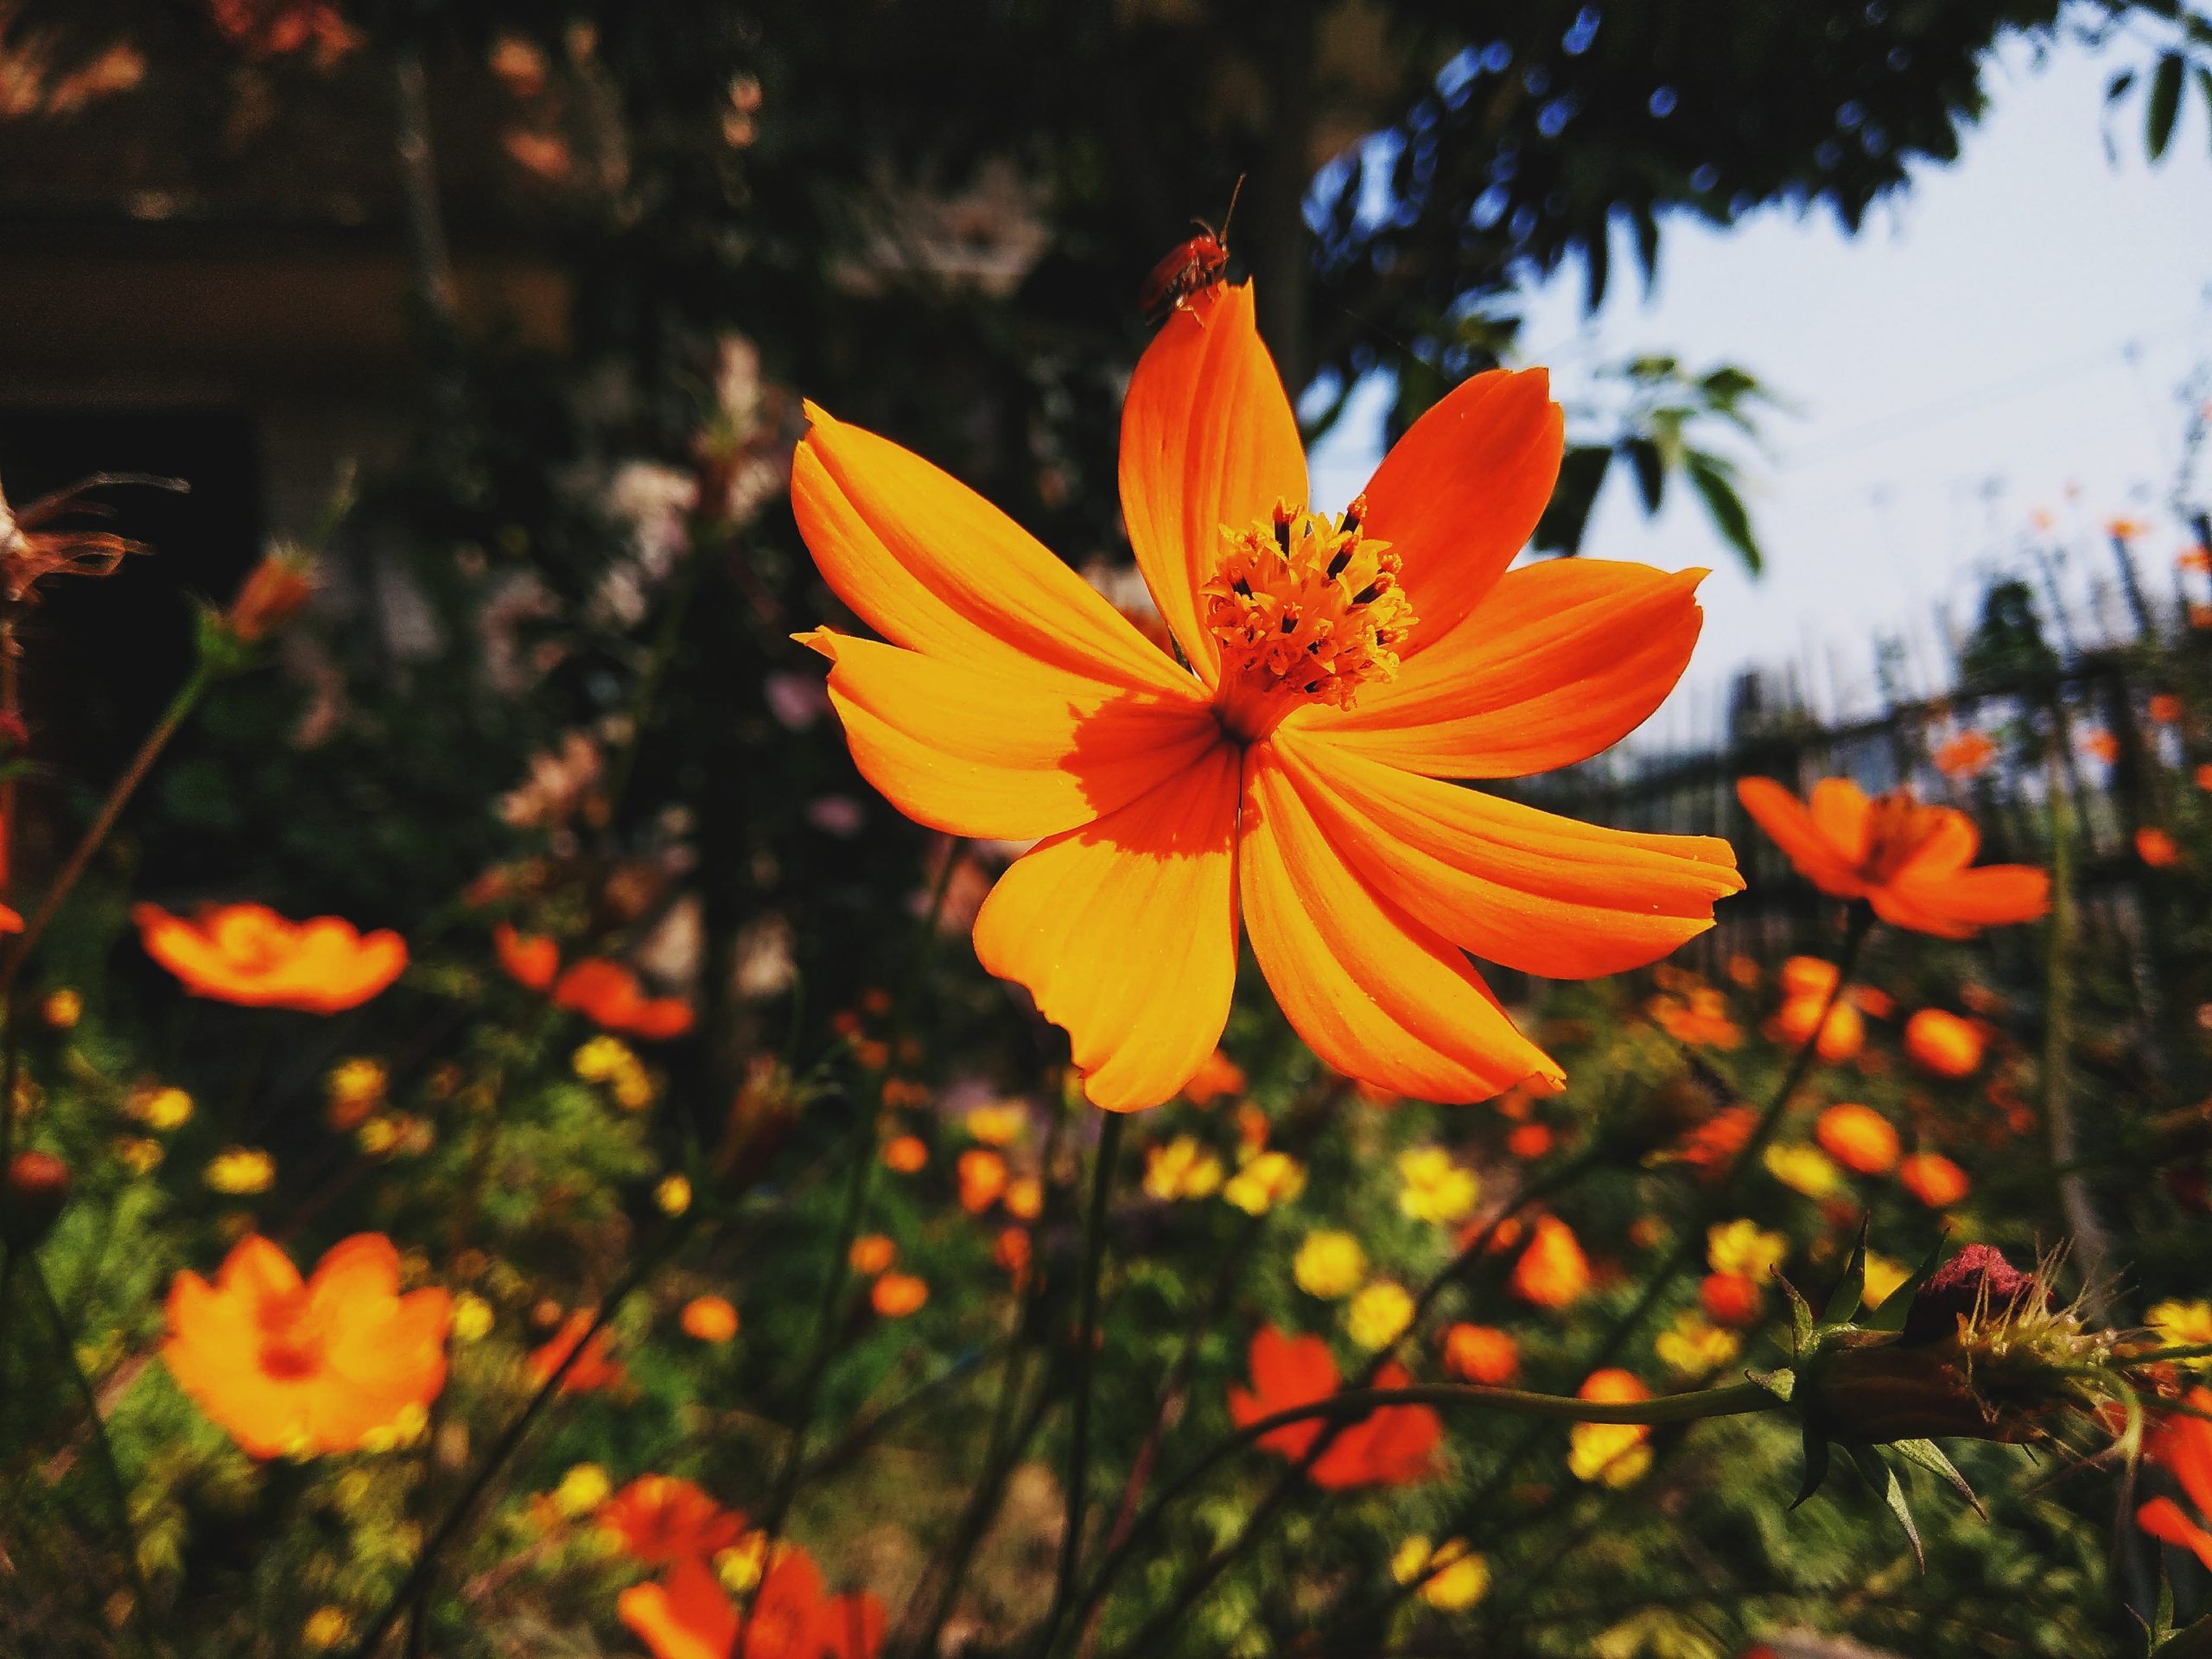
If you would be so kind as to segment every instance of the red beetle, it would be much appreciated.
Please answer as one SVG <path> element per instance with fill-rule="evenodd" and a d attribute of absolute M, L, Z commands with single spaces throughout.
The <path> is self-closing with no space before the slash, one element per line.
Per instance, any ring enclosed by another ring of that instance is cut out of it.
<path fill-rule="evenodd" d="M 1157 263 L 1141 287 L 1139 298 L 1141 310 L 1147 322 L 1157 324 L 1193 296 L 1223 281 L 1230 257 L 1225 238 L 1243 180 L 1239 178 L 1219 232 L 1203 220 L 1196 220 L 1202 232 L 1175 246 Z"/>

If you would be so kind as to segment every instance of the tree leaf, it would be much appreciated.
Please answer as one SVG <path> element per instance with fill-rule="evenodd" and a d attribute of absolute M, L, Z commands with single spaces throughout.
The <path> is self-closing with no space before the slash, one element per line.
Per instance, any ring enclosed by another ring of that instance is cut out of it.
<path fill-rule="evenodd" d="M 1640 493 L 1647 515 L 1655 514 L 1659 511 L 1663 497 L 1666 467 L 1658 443 L 1648 437 L 1637 437 L 1624 440 L 1620 448 L 1634 468 Z"/>
<path fill-rule="evenodd" d="M 1684 467 L 1690 483 L 1697 491 L 1716 530 L 1736 552 L 1749 574 L 1758 575 L 1763 569 L 1763 553 L 1758 543 L 1746 508 L 1724 471 L 1725 463 L 1706 452 L 1693 449 L 1686 454 Z"/>
<path fill-rule="evenodd" d="M 1566 450 L 1554 495 L 1537 527 L 1535 540 L 1538 549 L 1572 555 L 1579 551 L 1596 498 L 1614 453 L 1610 446 L 1577 446 Z"/>
<path fill-rule="evenodd" d="M 2162 57 L 2153 76 L 2145 113 L 2145 147 L 2153 162 L 2161 159 L 2170 143 L 2177 118 L 2186 64 L 2179 53 L 2170 53 Z"/>

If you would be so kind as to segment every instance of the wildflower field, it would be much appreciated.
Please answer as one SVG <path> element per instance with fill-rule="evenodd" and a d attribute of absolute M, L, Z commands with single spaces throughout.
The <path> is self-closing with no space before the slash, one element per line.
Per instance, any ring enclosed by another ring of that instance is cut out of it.
<path fill-rule="evenodd" d="M 0 3 L 0 135 L 42 308 L 11 346 L 110 415 L 0 416 L 0 1648 L 35 1656 L 830 1659 L 1539 1656 L 1690 1659 L 2212 1654 L 2212 664 L 2201 384 L 2165 520 L 2109 527 L 2132 624 L 2082 648 L 2056 594 L 1998 574 L 1942 693 L 1850 730 L 1786 710 L 1711 756 L 1622 759 L 1702 650 L 1701 570 L 1613 558 L 1588 526 L 1610 461 L 1699 503 L 1718 559 L 1770 563 L 1725 442 L 1771 399 L 1745 370 L 1638 359 L 1596 417 L 1521 347 L 1503 308 L 1531 272 L 1580 267 L 1595 307 L 1619 226 L 1650 275 L 1665 226 L 1787 201 L 1859 216 L 1955 151 L 1999 42 L 2088 35 L 2148 57 L 2112 88 L 2107 121 L 2155 157 L 2212 105 L 2212 22 L 2190 7 L 1532 7 L 1474 22 L 1416 6 L 738 6 L 214 0 L 150 11 Z M 1343 504 L 1322 501 L 1315 450 L 1362 381 L 1394 388 L 1371 478 Z M 102 365 L 127 348 L 130 375 L 232 386 L 259 435 L 239 462 L 218 417 Z M 176 308 L 69 308 L 147 270 Z M 1753 91 L 1707 60 L 1720 38 L 1772 71 Z M 1800 111 L 1861 104 L 1847 151 Z"/>

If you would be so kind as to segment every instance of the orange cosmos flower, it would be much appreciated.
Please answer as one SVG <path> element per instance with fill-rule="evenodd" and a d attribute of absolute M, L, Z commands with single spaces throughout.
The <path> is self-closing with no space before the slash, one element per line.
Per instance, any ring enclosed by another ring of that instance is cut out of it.
<path fill-rule="evenodd" d="M 2154 694 L 2148 701 L 2148 716 L 2152 721 L 2162 724 L 2176 724 L 2182 719 L 2183 707 L 2180 698 L 2171 694 Z"/>
<path fill-rule="evenodd" d="M 760 1584 L 748 1623 L 703 1560 L 695 1555 L 677 1560 L 664 1581 L 635 1586 L 621 1592 L 617 1614 L 658 1659 L 873 1659 L 882 1642 L 885 1613 L 877 1598 L 862 1592 L 825 1599 L 821 1571 L 805 1550 L 786 1546 L 769 1566 Z M 746 1634 L 741 1657 L 735 1648 L 741 1625 Z"/>
<path fill-rule="evenodd" d="M 1201 1063 L 1197 1071 L 1183 1084 L 1180 1093 L 1193 1105 L 1206 1106 L 1222 1096 L 1242 1094 L 1247 1084 L 1244 1071 L 1217 1048 Z"/>
<path fill-rule="evenodd" d="M 2176 1476 L 2197 1516 L 2212 1516 L 2212 1422 L 2173 1414 L 2162 1423 L 2145 1445 L 2145 1459 Z M 2208 1567 L 2212 1569 L 2212 1532 L 2171 1499 L 2161 1495 L 2139 1506 L 2136 1518 L 2141 1529 L 2160 1541 L 2191 1549 Z M 2200 1412 L 2212 1411 L 2212 1389 L 2192 1389 L 2184 1403 Z"/>
<path fill-rule="evenodd" d="M 2036 918 L 2048 911 L 2048 876 L 2043 870 L 2018 864 L 1968 868 L 1979 847 L 1979 834 L 1972 820 L 1955 809 L 1920 804 L 1903 788 L 1870 800 L 1856 785 L 1842 778 L 1823 779 L 1804 804 L 1769 778 L 1745 778 L 1737 789 L 1745 808 L 1805 876 L 1824 893 L 1843 899 L 1866 899 L 1881 918 L 1898 926 L 1946 938 L 1969 938 L 1982 927 Z"/>
<path fill-rule="evenodd" d="M 929 1155 L 926 1143 L 912 1135 L 902 1135 L 893 1138 L 885 1144 L 880 1155 L 885 1165 L 899 1173 L 915 1173 L 926 1166 Z"/>
<path fill-rule="evenodd" d="M 635 1479 L 601 1506 L 594 1519 L 614 1536 L 628 1556 L 646 1566 L 660 1566 L 688 1559 L 705 1559 L 737 1543 L 746 1527 L 743 1515 L 723 1509 L 690 1480 L 650 1473 Z"/>
<path fill-rule="evenodd" d="M 607 1356 L 613 1335 L 610 1328 L 601 1327 L 561 1378 L 560 1391 L 566 1395 L 614 1389 L 626 1382 L 626 1367 Z M 526 1363 L 531 1376 L 540 1387 L 557 1370 L 588 1332 L 595 1316 L 589 1310 L 577 1310 L 568 1316 L 555 1336 L 529 1355 Z"/>
<path fill-rule="evenodd" d="M 728 1299 L 715 1295 L 703 1295 L 690 1300 L 682 1311 L 679 1323 L 685 1332 L 698 1340 L 719 1344 L 733 1339 L 740 1328 L 740 1317 L 734 1306 Z"/>
<path fill-rule="evenodd" d="M 1494 1387 L 1509 1385 L 1518 1373 L 1519 1356 L 1517 1344 L 1510 1333 L 1497 1328 L 1463 1323 L 1453 1325 L 1446 1333 L 1443 1359 L 1446 1370 L 1469 1382 Z"/>
<path fill-rule="evenodd" d="M 1857 1006 L 1848 1000 L 1841 1000 L 1829 1009 L 1827 992 L 1816 995 L 1790 996 L 1768 1023 L 1766 1031 L 1771 1039 L 1795 1047 L 1802 1046 L 1813 1036 L 1815 1025 L 1820 1025 L 1818 1052 L 1821 1058 L 1833 1064 L 1850 1059 L 1859 1053 L 1864 1044 L 1864 1022 Z M 1824 1023 L 1821 1017 L 1824 1007 L 1828 1010 Z"/>
<path fill-rule="evenodd" d="M 1508 1152 L 1517 1159 L 1532 1161 L 1548 1154 L 1554 1143 L 1554 1134 L 1548 1126 L 1535 1122 L 1517 1126 L 1507 1137 L 1506 1145 Z"/>
<path fill-rule="evenodd" d="M 1401 1485 L 1420 1482 L 1433 1473 L 1433 1453 L 1442 1435 L 1437 1414 L 1426 1406 L 1387 1406 L 1342 1428 L 1307 1472 L 1314 1484 L 1330 1491 L 1376 1484 Z M 1341 1378 L 1326 1344 L 1318 1337 L 1289 1338 L 1270 1325 L 1256 1333 L 1249 1350 L 1253 1389 L 1230 1387 L 1227 1399 L 1232 1421 L 1242 1427 L 1278 1412 L 1324 1400 L 1338 1392 Z M 1262 1436 L 1256 1444 L 1289 1461 L 1301 1460 L 1325 1431 L 1325 1420 L 1317 1419 L 1280 1427 Z M 1410 1379 L 1402 1367 L 1392 1363 L 1377 1370 L 1373 1386 L 1384 1389 L 1404 1387 Z"/>
<path fill-rule="evenodd" d="M 828 686 L 861 772 L 907 815 L 950 835 L 1041 841 L 997 882 L 974 927 L 979 957 L 1067 1030 L 1091 1101 L 1112 1110 L 1147 1107 L 1177 1093 L 1208 1063 L 1229 1013 L 1241 920 L 1288 1020 L 1332 1069 L 1403 1096 L 1444 1102 L 1484 1098 L 1525 1079 L 1548 1093 L 1563 1085 L 1560 1067 L 1512 1026 L 1462 951 L 1552 978 L 1604 975 L 1653 961 L 1710 925 L 1713 900 L 1742 887 L 1725 842 L 1601 830 L 1440 781 L 1517 777 L 1582 760 L 1636 728 L 1676 682 L 1699 630 L 1695 573 L 1576 559 L 1507 571 L 1550 497 L 1561 452 L 1561 417 L 1541 372 L 1483 374 L 1459 387 L 1410 429 L 1342 518 L 1306 512 L 1306 473 L 1291 404 L 1255 327 L 1249 284 L 1196 294 L 1171 316 L 1137 366 L 1122 415 L 1122 508 L 1138 563 L 1187 670 L 1006 517 L 916 455 L 813 409 L 792 475 L 797 521 L 829 585 L 887 644 L 817 629 L 804 639 L 834 663 Z"/>
<path fill-rule="evenodd" d="M 495 951 L 502 968 L 517 982 L 531 991 L 544 991 L 552 982 L 560 965 L 557 943 L 550 937 L 520 935 L 512 925 L 502 923 L 494 928 L 493 937 Z"/>
<path fill-rule="evenodd" d="M 1569 1306 L 1586 1290 L 1590 1277 L 1587 1261 L 1572 1229 L 1556 1217 L 1547 1215 L 1535 1219 L 1530 1242 L 1516 1263 L 1509 1284 L 1514 1294 L 1535 1306 L 1556 1309 Z"/>
<path fill-rule="evenodd" d="M 644 995 L 635 974 L 626 966 L 604 958 L 588 957 L 575 962 L 556 982 L 550 995 L 555 1005 L 580 1012 L 603 1027 L 647 1039 L 662 1039 L 680 1036 L 691 1028 L 694 1014 L 687 1003 L 676 998 L 649 998 Z"/>
<path fill-rule="evenodd" d="M 2100 728 L 2085 733 L 2081 741 L 2081 747 L 2094 759 L 2108 765 L 2117 761 L 2120 752 L 2119 741 L 2111 732 Z"/>
<path fill-rule="evenodd" d="M 397 933 L 383 930 L 363 937 L 348 920 L 326 916 L 296 924 L 258 903 L 204 906 L 189 923 L 150 903 L 140 903 L 130 912 L 145 950 L 195 995 L 243 1006 L 281 1007 L 320 1014 L 339 1013 L 370 1001 L 394 982 L 408 963 L 407 946 Z"/>
<path fill-rule="evenodd" d="M 1941 1009 L 1923 1009 L 1908 1020 L 1904 1036 L 1905 1052 L 1913 1062 L 1932 1074 L 1950 1079 L 1970 1076 L 1982 1063 L 1986 1045 L 1984 1029 L 1977 1023 Z"/>
<path fill-rule="evenodd" d="M 1905 1158 L 1898 1167 L 1899 1180 L 1914 1197 L 1929 1208 L 1943 1208 L 1962 1200 L 1971 1190 L 1971 1181 L 1957 1164 L 1940 1154 L 1923 1152 Z"/>
<path fill-rule="evenodd" d="M 1701 1281 L 1699 1301 L 1708 1317 L 1722 1325 L 1747 1326 L 1756 1322 L 1763 1306 L 1763 1292 L 1758 1283 L 1745 1274 L 1732 1272 L 1713 1272 Z"/>
<path fill-rule="evenodd" d="M 861 1275 L 873 1276 L 887 1270 L 897 1259 L 898 1249 L 895 1242 L 887 1236 L 880 1234 L 868 1234 L 857 1236 L 849 1248 L 848 1260 L 850 1269 Z"/>
<path fill-rule="evenodd" d="M 1840 1103 L 1827 1109 L 1817 1121 L 1815 1135 L 1821 1148 L 1847 1166 L 1864 1175 L 1885 1173 L 1896 1166 L 1899 1154 L 1899 1138 L 1894 1127 L 1879 1112 L 1860 1103 Z"/>
<path fill-rule="evenodd" d="M 178 1274 L 168 1293 L 162 1359 L 178 1385 L 251 1457 L 266 1459 L 288 1452 L 342 1452 L 356 1450 L 427 1408 L 444 1386 L 450 1299 L 443 1288 L 398 1293 L 399 1256 L 389 1238 L 365 1233 L 345 1239 L 327 1252 L 306 1281 L 280 1247 L 254 1234 L 241 1239 L 226 1255 L 213 1286 L 190 1270 Z"/>
<path fill-rule="evenodd" d="M 1006 1191 L 1009 1178 L 1005 1159 L 995 1152 L 984 1148 L 972 1148 L 962 1154 L 956 1165 L 961 1205 L 970 1214 L 979 1214 L 991 1205 Z"/>
<path fill-rule="evenodd" d="M 2155 827 L 2143 827 L 2135 831 L 2134 842 L 2139 856 L 2145 865 L 2154 868 L 2169 868 L 2181 861 L 2182 851 L 2179 843 L 2171 833 Z"/>
<path fill-rule="evenodd" d="M 1958 734 L 1938 747 L 1932 756 L 1937 769 L 1954 780 L 1962 781 L 1978 776 L 1988 767 L 1997 754 L 1997 744 L 1985 733 L 1974 728 Z"/>
<path fill-rule="evenodd" d="M 871 1288 L 870 1300 L 876 1313 L 887 1319 L 905 1318 L 919 1310 L 928 1300 L 930 1293 L 926 1281 L 915 1275 L 900 1273 L 886 1273 L 875 1280 Z"/>

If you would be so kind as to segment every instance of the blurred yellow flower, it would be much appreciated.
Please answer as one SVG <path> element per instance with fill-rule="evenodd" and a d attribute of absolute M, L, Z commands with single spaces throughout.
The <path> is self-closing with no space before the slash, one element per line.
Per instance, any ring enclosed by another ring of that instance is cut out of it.
<path fill-rule="evenodd" d="M 1307 1235 L 1293 1259 L 1293 1276 L 1299 1287 L 1309 1294 L 1325 1300 L 1336 1300 L 1350 1294 L 1365 1278 L 1368 1258 L 1356 1236 L 1340 1230 L 1317 1230 Z"/>
<path fill-rule="evenodd" d="M 2147 1325 L 2156 1333 L 2162 1346 L 2176 1347 L 2212 1344 L 2212 1302 L 2167 1300 L 2151 1306 L 2145 1316 Z M 2199 1369 L 2212 1364 L 2212 1358 L 2202 1358 L 2182 1363 Z"/>
<path fill-rule="evenodd" d="M 553 1495 L 555 1506 L 565 1516 L 575 1519 L 597 1509 L 611 1494 L 613 1485 L 604 1468 L 594 1463 L 582 1463 L 573 1466 L 566 1472 Z"/>
<path fill-rule="evenodd" d="M 142 1176 L 149 1173 L 162 1161 L 164 1152 L 161 1143 L 149 1138 L 136 1136 L 122 1136 L 112 1144 L 116 1157 L 135 1175 Z"/>
<path fill-rule="evenodd" d="M 83 1005 L 81 995 L 73 988 L 62 988 L 49 993 L 41 1004 L 41 1017 L 49 1028 L 66 1030 L 73 1027 L 81 1018 Z"/>
<path fill-rule="evenodd" d="M 576 1050 L 572 1058 L 572 1067 L 576 1076 L 584 1081 L 602 1082 L 610 1080 L 626 1065 L 634 1065 L 638 1063 L 636 1055 L 616 1037 L 602 1034 L 586 1042 Z"/>
<path fill-rule="evenodd" d="M 1163 1201 L 1193 1199 L 1207 1197 L 1221 1187 L 1224 1172 L 1219 1158 L 1204 1147 L 1194 1137 L 1184 1135 L 1147 1150 L 1143 1187 L 1148 1197 Z"/>
<path fill-rule="evenodd" d="M 710 1294 L 695 1298 L 683 1309 L 679 1321 L 686 1333 L 701 1341 L 717 1344 L 730 1341 L 737 1333 L 741 1322 L 736 1307 L 726 1298 Z"/>
<path fill-rule="evenodd" d="M 361 1125 L 356 1137 L 357 1142 L 362 1151 L 371 1156 L 380 1156 L 392 1150 L 399 1141 L 402 1126 L 387 1114 L 371 1118 Z"/>
<path fill-rule="evenodd" d="M 1004 1101 L 976 1107 L 966 1115 L 965 1128 L 971 1137 L 986 1145 L 1002 1147 L 1018 1141 L 1027 1121 L 1027 1110 L 1020 1102 Z"/>
<path fill-rule="evenodd" d="M 690 1208 L 693 1195 L 692 1186 L 688 1178 L 680 1173 L 671 1173 L 664 1178 L 656 1187 L 654 1195 L 657 1206 L 670 1216 L 680 1215 Z"/>
<path fill-rule="evenodd" d="M 332 1068 L 324 1079 L 326 1096 L 334 1106 L 369 1104 L 383 1097 L 389 1086 L 387 1069 L 378 1060 L 365 1057 L 353 1057 Z"/>
<path fill-rule="evenodd" d="M 344 1611 L 334 1605 L 324 1605 L 310 1615 L 302 1626 L 301 1638 L 302 1648 L 309 1653 L 327 1651 L 347 1639 L 353 1632 L 351 1620 Z"/>
<path fill-rule="evenodd" d="M 1480 1601 L 1489 1588 L 1490 1574 L 1485 1556 L 1471 1552 L 1465 1540 L 1452 1538 L 1433 1548 L 1427 1537 L 1417 1535 L 1406 1539 L 1394 1554 L 1390 1567 L 1395 1580 L 1401 1585 L 1411 1584 L 1429 1573 L 1419 1592 L 1424 1601 L 1442 1612 L 1465 1611 Z"/>
<path fill-rule="evenodd" d="M 194 1103 L 190 1095 L 180 1088 L 168 1086 L 133 1092 L 126 1108 L 130 1114 L 157 1132 L 168 1132 L 181 1127 L 194 1114 Z"/>
<path fill-rule="evenodd" d="M 1398 1198 L 1402 1212 L 1413 1218 L 1448 1224 L 1465 1218 L 1476 1208 L 1479 1190 L 1475 1173 L 1457 1165 L 1447 1152 L 1435 1147 L 1407 1150 L 1400 1154 L 1396 1163 L 1403 1184 Z"/>
<path fill-rule="evenodd" d="M 1251 1155 L 1224 1186 L 1221 1196 L 1229 1203 L 1252 1217 L 1265 1214 L 1277 1205 L 1295 1200 L 1304 1191 L 1306 1177 L 1304 1166 L 1287 1154 L 1270 1150 Z"/>
<path fill-rule="evenodd" d="M 1739 1275 L 1763 1286 L 1789 1255 L 1790 1243 L 1786 1235 L 1762 1230 L 1746 1217 L 1708 1228 L 1708 1264 L 1713 1272 Z"/>
<path fill-rule="evenodd" d="M 1577 1479 L 1600 1483 L 1618 1488 L 1632 1484 L 1649 1470 L 1652 1459 L 1648 1426 L 1577 1423 L 1570 1433 L 1569 1469 Z M 1579 1398 L 1599 1402 L 1627 1403 L 1650 1399 L 1649 1390 L 1633 1374 L 1616 1368 L 1592 1372 L 1578 1392 Z"/>
<path fill-rule="evenodd" d="M 1742 1339 L 1736 1332 L 1712 1324 L 1694 1310 L 1686 1310 L 1678 1316 L 1671 1327 L 1656 1337 L 1654 1346 L 1657 1357 L 1671 1370 L 1685 1376 L 1701 1376 L 1732 1363 L 1741 1351 Z"/>
<path fill-rule="evenodd" d="M 1346 1334 L 1356 1345 L 1371 1351 L 1382 1350 L 1395 1343 L 1412 1322 L 1415 1300 L 1402 1287 L 1388 1281 L 1379 1281 L 1361 1289 L 1352 1299 L 1346 1313 Z"/>
<path fill-rule="evenodd" d="M 238 1196 L 264 1192 L 274 1184 L 275 1162 L 269 1154 L 257 1148 L 232 1147 L 221 1153 L 207 1164 L 204 1175 L 207 1185 L 216 1192 Z"/>
<path fill-rule="evenodd" d="M 472 1293 L 461 1292 L 453 1299 L 450 1330 L 454 1339 L 461 1342 L 474 1342 L 482 1339 L 493 1328 L 496 1316 L 491 1304 L 483 1298 Z"/>
<path fill-rule="evenodd" d="M 1767 1147 L 1763 1156 L 1764 1166 L 1774 1178 L 1806 1197 L 1817 1200 L 1834 1195 L 1843 1185 L 1843 1176 L 1836 1165 L 1821 1152 L 1807 1143 L 1782 1143 Z"/>
<path fill-rule="evenodd" d="M 1866 1255 L 1864 1302 L 1868 1308 L 1877 1307 L 1911 1276 L 1911 1269 L 1903 1262 L 1870 1250 Z"/>
<path fill-rule="evenodd" d="M 717 1553 L 713 1559 L 715 1575 L 727 1591 L 733 1595 L 747 1595 L 760 1583 L 766 1539 L 765 1532 L 757 1529 L 746 1535 L 735 1545 Z"/>
<path fill-rule="evenodd" d="M 1020 1221 L 1034 1221 L 1041 1213 L 1043 1200 L 1043 1185 L 1040 1179 L 1034 1176 L 1021 1176 L 1010 1180 L 1001 1199 L 1007 1212 Z"/>

